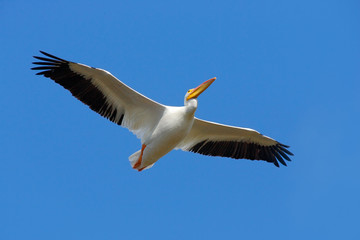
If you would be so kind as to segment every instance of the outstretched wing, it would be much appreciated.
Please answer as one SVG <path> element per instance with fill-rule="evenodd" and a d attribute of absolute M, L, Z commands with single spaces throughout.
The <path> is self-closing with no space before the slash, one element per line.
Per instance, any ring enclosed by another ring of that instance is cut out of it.
<path fill-rule="evenodd" d="M 185 151 L 188 151 L 205 155 L 227 157 L 238 159 L 263 160 L 272 163 L 279 168 L 279 162 L 286 166 L 286 162 L 283 160 L 291 161 L 288 155 L 294 155 L 286 149 L 290 147 L 280 143 L 275 140 L 263 135 L 252 129 L 229 126 L 203 120 L 195 118 L 193 126 L 189 134 L 177 147 Z"/>
<path fill-rule="evenodd" d="M 145 134 L 150 132 L 162 116 L 165 106 L 158 103 L 146 97 L 132 89 L 117 79 L 110 73 L 104 70 L 65 60 L 54 56 L 44 52 L 40 51 L 45 57 L 33 56 L 37 59 L 42 61 L 32 63 L 40 66 L 31 68 L 34 70 L 42 70 L 36 75 L 43 75 L 53 80 L 71 92 L 72 95 L 87 105 L 93 110 L 116 124 L 126 127 L 136 134 L 141 139 Z"/>

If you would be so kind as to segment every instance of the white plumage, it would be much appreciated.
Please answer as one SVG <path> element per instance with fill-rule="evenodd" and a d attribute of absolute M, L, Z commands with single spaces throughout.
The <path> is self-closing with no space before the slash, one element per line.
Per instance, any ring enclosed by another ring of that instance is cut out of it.
<path fill-rule="evenodd" d="M 41 51 L 41 53 L 49 58 L 34 56 L 41 61 L 32 63 L 42 66 L 31 68 L 35 70 L 43 70 L 37 74 L 50 78 L 71 92 L 74 96 L 87 105 L 93 110 L 112 121 L 131 130 L 141 141 L 142 148 L 129 157 L 132 167 L 140 171 L 151 167 L 160 158 L 173 149 L 180 149 L 206 155 L 229 157 L 237 159 L 242 158 L 254 160 L 265 160 L 279 166 L 278 161 L 285 165 L 284 159 L 290 161 L 289 155 L 294 155 L 287 150 L 288 146 L 282 144 L 251 129 L 229 126 L 206 121 L 194 117 L 197 106 L 197 97 L 214 82 L 215 78 L 210 79 L 196 88 L 190 90 L 185 94 L 184 106 L 180 107 L 165 106 L 150 99 L 132 89 L 120 81 L 107 71 L 62 59 Z"/>

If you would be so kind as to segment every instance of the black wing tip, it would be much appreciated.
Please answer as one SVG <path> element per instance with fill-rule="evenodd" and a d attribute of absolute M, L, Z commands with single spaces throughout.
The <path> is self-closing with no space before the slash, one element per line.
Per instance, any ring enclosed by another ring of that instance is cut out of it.
<path fill-rule="evenodd" d="M 278 167 L 279 167 L 278 160 L 283 166 L 287 166 L 286 161 L 285 163 L 284 159 L 287 161 L 292 161 L 289 156 L 293 156 L 295 155 L 286 148 L 290 148 L 290 146 L 277 142 L 277 143 L 275 146 L 271 147 L 271 151 L 273 154 L 275 158 L 274 165 Z"/>
<path fill-rule="evenodd" d="M 35 75 L 42 75 L 53 80 L 60 85 L 69 91 L 72 95 L 98 113 L 102 116 L 119 125 L 122 125 L 125 112 L 120 107 L 121 113 L 115 104 L 108 102 L 108 98 L 104 92 L 93 84 L 91 76 L 90 79 L 85 77 L 81 73 L 71 70 L 69 64 L 74 63 L 54 56 L 43 51 L 39 51 L 45 56 L 34 56 L 34 58 L 40 60 L 40 62 L 33 62 L 33 64 L 38 65 L 31 68 L 33 70 L 40 70 Z"/>
<path fill-rule="evenodd" d="M 287 165 L 285 161 L 279 161 L 278 163 L 278 159 L 275 163 L 274 161 L 274 165 L 279 168 L 280 168 L 280 166 L 279 162 L 280 162 L 282 166 L 287 167 Z"/>
<path fill-rule="evenodd" d="M 200 142 L 189 148 L 188 150 L 195 153 L 199 153 L 204 155 L 217 156 L 228 157 L 236 159 L 263 160 L 267 162 L 272 163 L 277 167 L 280 167 L 280 162 L 282 166 L 287 166 L 286 161 L 292 161 L 288 155 L 293 155 L 291 152 L 287 150 L 288 146 L 277 142 L 273 145 L 267 146 L 262 146 L 258 144 L 254 143 L 250 143 L 234 141 L 212 141 L 207 139 Z M 220 151 L 218 150 L 223 149 Z"/>
<path fill-rule="evenodd" d="M 289 155 L 294 156 L 294 154 L 287 149 L 291 147 L 288 145 L 283 144 L 279 142 L 277 142 L 277 147 L 278 147 L 283 151 L 287 153 Z"/>
<path fill-rule="evenodd" d="M 66 60 L 62 59 L 50 54 L 40 50 L 40 54 L 41 53 L 47 57 L 39 56 L 34 56 L 32 57 L 36 59 L 41 61 L 35 61 L 31 63 L 35 65 L 40 65 L 30 68 L 32 70 L 46 70 L 36 73 L 36 75 L 43 75 L 47 77 L 49 77 L 44 74 L 48 74 L 50 73 L 54 70 L 58 68 L 61 68 L 69 64 L 70 62 Z"/>
<path fill-rule="evenodd" d="M 50 57 L 48 58 L 47 58 L 39 56 L 33 56 L 33 58 L 43 61 L 52 62 L 52 63 L 61 62 L 65 62 L 67 63 L 68 61 L 61 58 L 55 56 L 44 51 L 40 50 L 39 51 L 40 53 L 47 57 Z M 36 64 L 40 64 L 39 62 L 37 63 L 33 63 Z"/>
<path fill-rule="evenodd" d="M 288 145 L 283 144 L 279 142 L 277 142 L 277 144 L 283 151 L 285 149 L 286 150 L 288 155 L 293 155 L 291 156 L 295 155 L 288 150 L 286 149 L 291 147 Z"/>
<path fill-rule="evenodd" d="M 46 56 L 52 55 L 41 50 L 39 50 L 40 53 Z M 38 56 L 34 55 L 33 58 L 37 58 L 35 59 L 44 58 L 39 56 Z M 41 60 L 43 59 L 40 59 Z"/>
<path fill-rule="evenodd" d="M 282 146 L 282 147 L 289 148 L 291 146 L 283 144 L 279 142 L 276 143 Z"/>
<path fill-rule="evenodd" d="M 65 60 L 55 56 L 44 51 L 40 50 L 39 51 L 39 52 L 48 57 L 56 59 L 63 61 L 65 61 Z"/>

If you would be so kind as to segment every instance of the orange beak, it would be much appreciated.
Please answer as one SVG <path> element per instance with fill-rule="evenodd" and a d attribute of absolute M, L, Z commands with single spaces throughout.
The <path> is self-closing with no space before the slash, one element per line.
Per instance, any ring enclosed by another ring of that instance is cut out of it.
<path fill-rule="evenodd" d="M 191 89 L 191 91 L 187 98 L 185 99 L 187 100 L 191 99 L 196 98 L 212 84 L 216 79 L 216 77 L 215 77 L 213 78 L 212 78 L 206 81 L 197 87 L 193 89 Z"/>

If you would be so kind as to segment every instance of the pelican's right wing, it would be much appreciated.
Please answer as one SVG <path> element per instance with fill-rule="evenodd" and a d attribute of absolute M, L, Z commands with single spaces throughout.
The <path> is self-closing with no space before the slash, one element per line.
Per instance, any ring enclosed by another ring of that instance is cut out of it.
<path fill-rule="evenodd" d="M 54 56 L 40 50 L 40 52 L 49 58 L 33 56 L 41 62 L 32 62 L 40 67 L 33 67 L 32 70 L 43 70 L 36 75 L 43 75 L 53 80 L 68 90 L 78 99 L 87 105 L 93 110 L 116 124 L 126 127 L 133 132 L 140 138 L 151 131 L 162 116 L 165 106 L 150 99 L 132 89 L 117 79 L 110 73 L 104 70 L 65 60 Z"/>
<path fill-rule="evenodd" d="M 284 159 L 290 161 L 289 155 L 294 155 L 286 149 L 289 147 L 280 143 L 273 139 L 263 135 L 253 129 L 230 126 L 207 121 L 195 118 L 192 128 L 186 138 L 176 147 L 186 151 L 188 151 L 205 155 L 227 157 L 238 159 L 263 160 L 272 163 L 279 168 L 279 162 L 286 166 Z"/>

